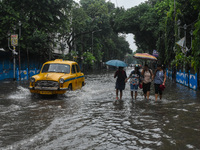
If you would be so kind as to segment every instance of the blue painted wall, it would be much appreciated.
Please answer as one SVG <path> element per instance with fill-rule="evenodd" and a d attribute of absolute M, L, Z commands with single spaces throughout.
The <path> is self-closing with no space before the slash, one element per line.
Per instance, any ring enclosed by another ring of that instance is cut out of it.
<path fill-rule="evenodd" d="M 192 75 L 189 70 L 189 73 L 183 72 L 180 70 L 176 72 L 176 82 L 183 85 L 195 90 L 197 90 L 198 86 L 198 78 L 197 73 L 193 74 Z M 166 70 L 167 72 L 167 76 L 171 79 L 172 79 L 171 74 L 171 70 L 170 72 L 167 68 Z"/>
<path fill-rule="evenodd" d="M 18 81 L 22 80 L 20 81 L 27 80 L 31 77 L 36 74 L 39 74 L 40 70 L 41 69 L 35 69 L 37 68 L 28 70 L 28 68 L 25 70 L 18 71 L 20 70 L 17 68 L 16 75 L 16 80 Z"/>
<path fill-rule="evenodd" d="M 14 78 L 13 67 L 13 56 L 11 52 L 1 52 L 0 50 L 0 80 L 12 79 Z M 43 62 L 40 63 L 37 57 L 31 57 L 29 61 L 29 69 L 31 70 L 26 73 L 24 70 L 28 71 L 27 70 L 28 66 L 28 61 L 26 57 L 24 56 L 25 57 L 21 57 L 21 75 L 23 80 L 24 78 L 24 75 L 25 73 L 30 76 L 29 77 L 33 75 L 33 69 L 35 73 L 35 70 L 40 70 L 41 66 L 42 66 Z M 16 79 L 18 80 L 17 74 L 19 76 L 19 65 L 18 56 L 16 56 Z M 18 67 L 18 71 L 17 69 Z"/>

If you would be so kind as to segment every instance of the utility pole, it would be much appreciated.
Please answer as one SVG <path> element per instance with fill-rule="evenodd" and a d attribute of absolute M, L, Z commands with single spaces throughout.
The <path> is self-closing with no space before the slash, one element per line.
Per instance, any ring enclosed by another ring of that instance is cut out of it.
<path fill-rule="evenodd" d="M 21 61 L 20 48 L 20 41 L 19 43 L 18 55 L 19 61 L 19 80 L 21 80 Z M 21 37 L 21 26 L 22 24 L 20 20 L 18 24 L 19 26 L 19 41 Z"/>
<path fill-rule="evenodd" d="M 13 57 L 13 79 L 16 80 L 16 58 L 15 58 L 18 53 L 16 51 L 16 46 L 18 46 L 18 34 L 11 34 L 11 36 L 9 32 L 8 34 L 8 48 L 12 51 Z M 11 43 L 12 48 L 13 46 L 13 49 L 10 48 L 10 41 Z M 14 32 L 16 29 L 16 25 L 14 28 Z"/>
<path fill-rule="evenodd" d="M 186 52 L 186 35 L 187 25 L 185 23 L 183 27 L 184 29 L 185 41 L 184 46 Z"/>

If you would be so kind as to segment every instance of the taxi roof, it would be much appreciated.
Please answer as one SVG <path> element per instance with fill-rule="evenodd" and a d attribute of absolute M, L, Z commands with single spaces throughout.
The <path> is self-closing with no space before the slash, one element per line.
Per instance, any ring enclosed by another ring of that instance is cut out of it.
<path fill-rule="evenodd" d="M 74 61 L 72 61 L 60 59 L 56 59 L 54 60 L 45 62 L 44 64 L 53 63 L 66 64 L 78 64 Z"/>

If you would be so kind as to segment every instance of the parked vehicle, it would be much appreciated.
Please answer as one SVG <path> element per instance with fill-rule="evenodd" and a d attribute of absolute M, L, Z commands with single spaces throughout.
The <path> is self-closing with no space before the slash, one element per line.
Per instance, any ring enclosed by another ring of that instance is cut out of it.
<path fill-rule="evenodd" d="M 30 83 L 29 88 L 31 93 L 36 93 L 46 95 L 60 94 L 64 94 L 67 90 L 76 90 L 82 88 L 85 84 L 85 79 L 84 75 L 80 70 L 79 66 L 76 62 L 72 61 L 66 61 L 61 59 L 57 59 L 53 61 L 49 61 L 43 64 L 39 74 L 35 75 L 30 78 Z"/>

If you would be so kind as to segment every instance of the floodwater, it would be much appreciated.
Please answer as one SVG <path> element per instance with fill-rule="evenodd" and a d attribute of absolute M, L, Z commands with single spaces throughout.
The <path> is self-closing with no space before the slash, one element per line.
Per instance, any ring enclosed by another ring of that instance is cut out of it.
<path fill-rule="evenodd" d="M 28 88 L 28 82 L 24 81 L 22 82 L 0 81 L 0 149 L 5 150 L 86 150 L 153 150 L 157 149 L 164 150 L 175 150 L 200 149 L 200 93 L 192 90 L 179 84 L 173 83 L 168 80 L 162 101 L 154 102 L 154 90 L 152 84 L 151 101 L 144 100 L 141 89 L 136 100 L 132 102 L 128 82 L 123 97 L 123 103 L 114 106 L 113 102 L 115 99 L 115 79 L 113 77 L 114 72 L 107 73 L 91 74 L 86 76 L 87 85 L 80 90 L 67 92 L 65 95 L 59 96 L 49 97 L 31 96 Z M 126 70 L 128 76 L 131 70 Z"/>

